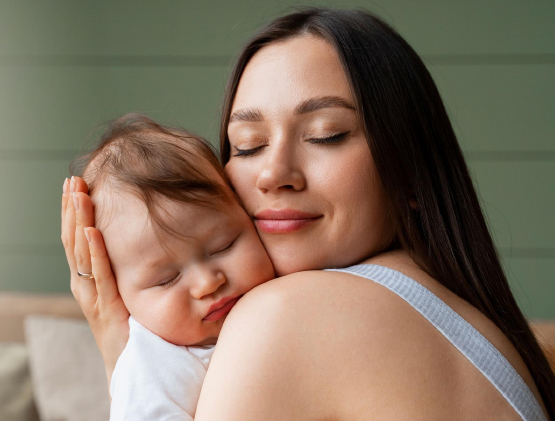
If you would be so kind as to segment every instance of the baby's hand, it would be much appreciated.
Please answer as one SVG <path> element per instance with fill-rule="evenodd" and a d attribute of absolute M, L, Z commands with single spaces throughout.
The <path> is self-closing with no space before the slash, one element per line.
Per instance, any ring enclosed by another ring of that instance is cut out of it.
<path fill-rule="evenodd" d="M 129 327 L 128 323 L 129 313 L 118 291 L 116 281 L 114 277 L 101 233 L 94 227 L 94 214 L 92 202 L 88 194 L 88 187 L 82 178 L 72 176 L 71 180 L 66 179 L 63 187 L 61 236 L 71 274 L 71 290 L 82 310 L 90 326 L 104 360 L 109 385 L 116 362 L 126 345 L 129 335 Z"/>

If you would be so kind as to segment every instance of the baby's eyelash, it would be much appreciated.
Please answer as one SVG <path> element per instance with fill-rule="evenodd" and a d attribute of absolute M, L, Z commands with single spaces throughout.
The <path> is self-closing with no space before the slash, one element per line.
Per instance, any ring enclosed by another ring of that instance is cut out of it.
<path fill-rule="evenodd" d="M 212 254 L 212 255 L 216 255 L 224 252 L 228 250 L 233 246 L 237 239 L 236 237 L 235 239 L 225 247 L 224 248 L 217 251 Z"/>
<path fill-rule="evenodd" d="M 157 285 L 159 286 L 165 287 L 173 284 L 178 281 L 179 275 L 179 274 L 173 278 L 165 282 L 164 282 Z"/>

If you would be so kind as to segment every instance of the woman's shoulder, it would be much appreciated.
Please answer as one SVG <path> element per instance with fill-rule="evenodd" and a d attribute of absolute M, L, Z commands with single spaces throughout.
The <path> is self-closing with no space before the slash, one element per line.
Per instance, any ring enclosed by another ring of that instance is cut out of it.
<path fill-rule="evenodd" d="M 359 407 L 363 400 L 369 412 L 381 411 L 385 417 L 390 409 L 403 407 L 407 411 L 418 410 L 423 398 L 443 396 L 445 407 L 439 401 L 429 407 L 435 410 L 451 406 L 455 401 L 461 403 L 461 413 L 469 406 L 480 408 L 486 398 L 499 411 L 504 412 L 508 406 L 488 382 L 441 333 L 404 300 L 379 284 L 348 273 L 329 271 L 306 271 L 273 280 L 254 289 L 237 304 L 226 320 L 218 345 L 225 359 L 242 354 L 243 360 L 234 365 L 238 376 L 249 365 L 266 379 L 271 378 L 274 390 L 279 390 L 285 402 L 316 402 L 313 408 L 327 409 L 327 415 L 339 410 L 343 414 L 337 419 L 349 419 L 348 407 Z M 521 361 L 502 333 L 480 312 L 429 276 L 405 256 L 393 253 L 371 259 L 363 263 L 382 265 L 403 273 L 424 286 L 453 308 L 490 340 L 521 373 Z M 482 390 L 491 390 L 475 402 L 473 390 L 477 386 Z M 269 384 L 261 382 L 255 386 L 261 394 Z M 313 388 L 333 380 L 334 387 L 326 388 Z M 457 390 L 457 398 L 445 390 Z M 295 388 L 291 388 L 291 378 L 295 378 Z M 325 402 L 318 398 L 325 391 Z M 430 417 L 447 415 L 429 413 Z"/>
<path fill-rule="evenodd" d="M 391 329 L 422 317 L 398 296 L 379 284 L 349 273 L 331 270 L 312 270 L 290 274 L 270 281 L 255 288 L 244 296 L 228 316 L 224 328 L 231 328 L 236 324 L 242 326 L 249 326 L 249 331 L 254 335 L 253 329 L 258 325 L 263 329 L 270 325 L 275 329 L 280 329 L 282 334 L 296 335 L 301 330 L 308 326 L 315 330 L 328 329 L 336 323 L 342 326 L 341 332 L 335 332 L 337 336 L 328 339 L 340 340 L 350 335 L 362 333 L 353 330 L 360 329 L 377 334 L 381 331 L 387 332 L 390 337 L 402 339 L 402 329 Z M 398 259 L 392 259 L 386 256 L 378 260 L 368 260 L 363 263 L 378 264 L 407 273 L 407 267 L 402 267 Z M 408 276 L 424 272 L 415 266 Z M 429 289 L 433 282 L 427 279 L 423 281 Z M 439 290 L 440 295 L 446 296 L 447 292 Z M 416 276 L 422 283 L 423 276 Z M 253 314 L 264 316 L 252 318 Z"/>
<path fill-rule="evenodd" d="M 244 296 L 229 314 L 223 326 L 205 383 L 199 406 L 205 419 L 216 419 L 220 414 L 207 403 L 215 396 L 224 397 L 242 416 L 253 411 L 266 414 L 275 414 L 275 419 L 354 419 L 366 413 L 376 414 L 398 405 L 397 401 L 404 398 L 396 392 L 383 395 L 385 385 L 395 383 L 395 379 L 405 378 L 407 361 L 413 367 L 432 364 L 429 354 L 430 342 L 418 347 L 414 342 L 425 343 L 413 316 L 380 287 L 372 282 L 343 273 L 328 271 L 306 271 L 278 278 L 259 286 Z M 303 407 L 304 418 L 280 410 Z M 349 411 L 355 408 L 361 409 L 358 413 L 349 415 Z M 405 382 L 404 390 L 411 390 Z M 442 369 L 440 363 L 434 371 Z M 433 371 L 426 374 L 433 378 Z M 233 384 L 226 383 L 232 377 Z"/>
<path fill-rule="evenodd" d="M 392 335 L 396 335 L 387 326 L 416 318 L 421 319 L 420 314 L 398 296 L 380 284 L 347 272 L 331 270 L 311 270 L 290 274 L 270 281 L 258 286 L 246 294 L 234 308 L 228 317 L 225 324 L 230 326 L 234 324 L 256 324 L 259 320 L 253 320 L 250 315 L 265 313 L 265 323 L 271 322 L 277 325 L 284 325 L 290 322 L 297 328 L 299 319 L 308 320 L 312 326 L 325 325 L 335 319 L 342 322 L 353 317 L 363 320 L 366 327 L 375 321 Z M 441 298 L 451 302 L 457 299 L 459 304 L 469 308 L 474 308 L 431 278 L 413 262 L 396 253 L 388 253 L 362 262 L 386 267 L 405 274 L 423 285 Z"/>

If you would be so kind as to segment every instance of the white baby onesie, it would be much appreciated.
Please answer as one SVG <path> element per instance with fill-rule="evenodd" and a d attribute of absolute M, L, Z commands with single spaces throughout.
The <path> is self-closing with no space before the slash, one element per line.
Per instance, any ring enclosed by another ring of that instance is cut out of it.
<path fill-rule="evenodd" d="M 170 343 L 148 330 L 134 319 L 129 317 L 130 335 L 127 345 L 118 360 L 112 377 L 110 390 L 112 399 L 110 413 L 110 421 L 132 420 L 137 421 L 156 421 L 193 420 L 203 381 L 215 346 L 178 346 Z"/>

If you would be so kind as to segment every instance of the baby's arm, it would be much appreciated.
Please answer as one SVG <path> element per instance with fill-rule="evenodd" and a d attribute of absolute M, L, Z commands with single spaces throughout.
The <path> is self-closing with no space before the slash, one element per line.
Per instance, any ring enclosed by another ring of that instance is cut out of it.
<path fill-rule="evenodd" d="M 112 378 L 110 391 L 112 399 L 110 414 L 111 421 L 131 420 L 135 421 L 168 420 L 193 420 L 202 385 L 214 347 L 191 347 L 177 346 L 167 342 L 147 329 L 131 317 L 129 317 L 130 336 L 127 346 L 118 360 Z"/>

